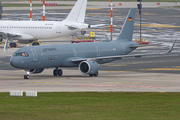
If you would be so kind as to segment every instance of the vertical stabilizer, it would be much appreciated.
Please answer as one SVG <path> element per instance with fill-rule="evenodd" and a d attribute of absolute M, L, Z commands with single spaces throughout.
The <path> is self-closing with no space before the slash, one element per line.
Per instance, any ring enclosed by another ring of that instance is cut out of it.
<path fill-rule="evenodd" d="M 76 22 L 84 22 L 86 10 L 87 0 L 78 0 L 74 6 L 69 14 L 65 20 Z"/>
<path fill-rule="evenodd" d="M 128 41 L 132 41 L 133 31 L 134 27 L 134 23 L 135 17 L 136 8 L 131 8 L 128 15 L 127 15 L 126 19 L 122 28 L 119 36 L 117 40 Z"/>

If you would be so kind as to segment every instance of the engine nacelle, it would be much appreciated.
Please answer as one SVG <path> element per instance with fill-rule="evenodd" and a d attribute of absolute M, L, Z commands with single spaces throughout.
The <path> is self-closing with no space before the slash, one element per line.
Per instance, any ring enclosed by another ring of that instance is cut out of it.
<path fill-rule="evenodd" d="M 96 74 L 98 72 L 99 68 L 99 66 L 97 62 L 95 61 L 82 61 L 79 65 L 79 67 L 78 67 L 80 71 L 81 72 L 87 74 Z"/>
<path fill-rule="evenodd" d="M 40 69 L 30 69 L 29 72 L 33 74 L 36 73 L 40 73 L 44 71 L 44 69 L 42 68 Z"/>

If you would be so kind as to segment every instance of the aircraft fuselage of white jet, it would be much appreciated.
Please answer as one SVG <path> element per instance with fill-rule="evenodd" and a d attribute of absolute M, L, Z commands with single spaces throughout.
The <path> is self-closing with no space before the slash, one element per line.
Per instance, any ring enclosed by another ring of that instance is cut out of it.
<path fill-rule="evenodd" d="M 69 35 L 69 34 L 73 34 L 81 30 L 86 29 L 90 26 L 89 25 L 84 23 L 70 23 L 73 25 L 77 25 L 73 27 L 68 25 L 70 24 L 65 22 L 67 21 L 58 22 L 54 21 L 0 21 L 0 31 L 4 33 L 11 33 L 15 35 L 11 37 L 15 40 L 27 40 L 44 39 L 56 38 L 59 37 Z"/>

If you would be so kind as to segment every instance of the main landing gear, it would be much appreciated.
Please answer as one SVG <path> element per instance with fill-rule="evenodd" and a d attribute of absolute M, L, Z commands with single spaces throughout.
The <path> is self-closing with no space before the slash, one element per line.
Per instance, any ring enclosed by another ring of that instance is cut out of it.
<path fill-rule="evenodd" d="M 36 38 L 36 40 L 32 42 L 32 46 L 40 45 L 42 42 L 37 40 Z"/>
<path fill-rule="evenodd" d="M 62 76 L 63 72 L 61 69 L 56 68 L 55 70 L 54 68 L 53 75 L 56 76 Z M 30 71 L 28 70 L 24 70 L 26 71 L 26 75 L 24 75 L 24 79 L 29 79 L 30 78 L 29 73 L 30 75 Z M 90 77 L 94 77 L 92 76 L 97 77 L 98 76 L 98 72 L 94 74 L 89 74 Z"/>
<path fill-rule="evenodd" d="M 89 74 L 90 77 L 94 77 L 92 76 L 97 77 L 98 76 L 98 72 L 94 74 Z"/>
<path fill-rule="evenodd" d="M 54 68 L 53 75 L 56 76 L 62 76 L 63 72 L 61 69 L 56 68 L 55 70 Z"/>
<path fill-rule="evenodd" d="M 40 45 L 40 43 L 36 41 L 32 43 L 32 46 Z"/>

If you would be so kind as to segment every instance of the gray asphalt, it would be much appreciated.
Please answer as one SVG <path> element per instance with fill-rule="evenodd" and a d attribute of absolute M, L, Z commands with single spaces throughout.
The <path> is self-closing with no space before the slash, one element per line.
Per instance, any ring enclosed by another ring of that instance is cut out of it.
<path fill-rule="evenodd" d="M 63 68 L 65 74 L 61 77 L 53 77 L 52 73 L 53 69 L 46 69 L 43 73 L 39 74 L 33 74 L 29 80 L 24 80 L 22 76 L 26 73 L 22 70 L 16 69 L 11 67 L 9 63 L 10 56 L 11 54 L 3 52 L 3 47 L 0 47 L 0 92 L 8 92 L 13 89 L 18 90 L 38 90 L 38 92 L 66 91 L 128 91 L 135 92 L 139 91 L 144 92 L 180 92 L 179 72 L 180 74 L 179 55 L 180 46 L 178 40 L 172 53 L 166 55 L 160 56 L 151 56 L 139 58 L 129 58 L 118 60 L 108 64 L 100 65 L 100 72 L 98 77 L 88 77 L 87 75 L 83 75 L 75 68 Z M 143 53 L 150 53 L 167 51 L 170 47 L 175 39 L 179 38 L 180 32 L 179 9 L 171 8 L 168 7 L 164 8 L 143 8 L 142 23 L 147 25 L 142 27 L 142 36 L 148 40 L 154 47 L 148 47 L 140 48 L 130 54 Z M 106 26 L 95 29 L 97 34 L 103 34 L 109 37 L 110 33 L 109 31 L 110 29 L 109 25 L 110 21 L 110 9 L 106 8 L 101 8 L 99 9 L 88 9 L 85 22 L 92 24 L 107 24 Z M 129 9 L 127 8 L 114 8 L 114 25 L 116 25 L 114 28 L 113 39 L 115 40 L 120 31 L 120 27 L 121 28 Z M 20 18 L 23 20 L 28 20 L 29 12 L 28 10 L 4 10 L 3 20 Z M 71 9 L 47 9 L 46 20 L 62 20 L 66 17 L 70 10 Z M 134 40 L 139 37 L 139 22 L 138 9 L 136 15 L 133 39 Z M 41 19 L 42 10 L 35 10 L 33 18 L 34 20 Z M 160 24 L 161 26 L 148 27 L 150 26 L 155 24 Z M 59 41 L 66 41 L 62 38 L 59 38 Z M 48 44 L 48 41 L 47 41 L 42 44 Z M 69 42 L 71 38 L 69 36 Z M 58 39 L 53 41 L 58 41 Z M 20 45 L 21 47 L 25 45 Z M 19 49 L 17 48 L 12 50 Z"/>

